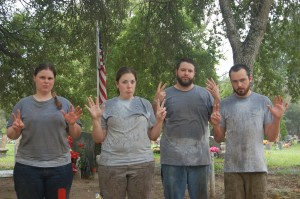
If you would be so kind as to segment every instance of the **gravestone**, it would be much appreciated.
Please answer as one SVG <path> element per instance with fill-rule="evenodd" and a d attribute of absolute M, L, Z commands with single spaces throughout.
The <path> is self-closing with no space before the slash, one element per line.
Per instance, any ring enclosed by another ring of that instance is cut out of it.
<path fill-rule="evenodd" d="M 266 151 L 267 150 L 271 150 L 271 143 L 269 141 L 265 146 Z"/>
<path fill-rule="evenodd" d="M 96 167 L 95 154 L 95 144 L 92 137 L 91 133 L 83 132 L 82 132 L 80 136 L 80 137 L 73 139 L 73 145 L 72 147 L 73 151 L 79 152 L 83 152 L 85 154 L 80 158 L 84 158 L 85 163 L 86 161 L 85 168 L 81 168 L 81 174 L 82 178 L 89 178 L 91 175 L 91 169 L 95 167 Z M 84 144 L 84 145 L 83 149 L 80 148 L 78 144 Z"/>
<path fill-rule="evenodd" d="M 215 141 L 213 136 L 210 136 L 209 139 L 209 145 L 210 147 L 214 146 L 220 148 L 220 144 L 219 143 Z"/>

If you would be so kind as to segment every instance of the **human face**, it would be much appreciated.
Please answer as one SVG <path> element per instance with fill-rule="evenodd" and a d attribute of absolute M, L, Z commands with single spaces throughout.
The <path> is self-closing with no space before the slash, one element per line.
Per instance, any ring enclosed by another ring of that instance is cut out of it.
<path fill-rule="evenodd" d="M 195 73 L 194 66 L 193 64 L 186 62 L 182 62 L 179 67 L 177 71 L 176 72 L 176 76 L 178 84 L 183 87 L 189 87 L 193 82 Z"/>
<path fill-rule="evenodd" d="M 240 69 L 240 70 L 236 72 L 232 71 L 230 75 L 230 78 L 233 89 L 236 94 L 241 97 L 245 97 L 249 95 L 251 93 L 250 88 L 250 84 L 252 80 L 252 76 L 248 77 L 246 70 L 242 69 Z"/>
<path fill-rule="evenodd" d="M 133 98 L 133 97 L 135 90 L 136 84 L 136 80 L 133 74 L 131 73 L 127 73 L 122 75 L 118 82 L 116 82 L 116 85 L 118 89 L 120 94 L 120 98 L 125 99 L 129 99 Z"/>
<path fill-rule="evenodd" d="M 34 76 L 34 80 L 36 88 L 36 92 L 39 93 L 43 94 L 47 94 L 51 93 L 51 91 L 54 85 L 55 80 L 53 72 L 51 70 L 45 69 L 47 70 L 42 70 L 38 72 L 36 76 Z"/>

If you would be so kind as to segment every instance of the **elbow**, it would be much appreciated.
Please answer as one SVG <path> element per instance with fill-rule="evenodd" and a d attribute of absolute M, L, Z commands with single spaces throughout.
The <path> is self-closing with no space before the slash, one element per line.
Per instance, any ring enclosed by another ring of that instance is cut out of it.
<path fill-rule="evenodd" d="M 224 138 L 220 138 L 216 137 L 213 139 L 218 143 L 224 142 Z"/>

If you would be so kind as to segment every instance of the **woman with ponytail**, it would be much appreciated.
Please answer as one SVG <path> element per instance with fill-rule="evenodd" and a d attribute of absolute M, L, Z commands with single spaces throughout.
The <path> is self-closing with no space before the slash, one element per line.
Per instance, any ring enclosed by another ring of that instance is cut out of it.
<path fill-rule="evenodd" d="M 55 67 L 50 63 L 42 63 L 34 71 L 33 79 L 36 90 L 35 94 L 31 95 L 20 100 L 13 109 L 12 114 L 7 123 L 7 136 L 11 139 L 15 140 L 21 136 L 20 143 L 15 159 L 14 176 L 15 189 L 18 199 L 57 199 L 59 191 L 63 190 L 66 194 L 66 198 L 69 198 L 69 194 L 73 178 L 70 153 L 70 147 L 68 141 L 68 136 L 75 138 L 80 136 L 81 132 L 81 124 L 79 119 L 82 114 L 82 110 L 79 106 L 75 107 L 66 99 L 57 95 L 52 90 L 55 82 L 56 74 Z"/>

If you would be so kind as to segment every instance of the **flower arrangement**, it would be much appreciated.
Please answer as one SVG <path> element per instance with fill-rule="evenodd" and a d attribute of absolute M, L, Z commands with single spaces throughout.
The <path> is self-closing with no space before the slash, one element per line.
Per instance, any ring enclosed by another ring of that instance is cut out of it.
<path fill-rule="evenodd" d="M 215 153 L 219 153 L 220 151 L 221 150 L 217 147 L 214 146 L 210 147 L 210 152 Z"/>
<path fill-rule="evenodd" d="M 77 171 L 77 167 L 76 164 L 78 159 L 80 158 L 80 154 L 79 153 L 72 150 L 73 142 L 73 138 L 70 136 L 68 136 L 68 140 L 70 147 L 71 160 L 73 173 L 74 175 Z"/>
<path fill-rule="evenodd" d="M 212 157 L 219 157 L 220 149 L 217 147 L 213 146 L 211 147 L 210 148 L 210 152 Z"/>
<path fill-rule="evenodd" d="M 263 144 L 265 145 L 269 143 L 268 140 L 263 140 Z"/>

